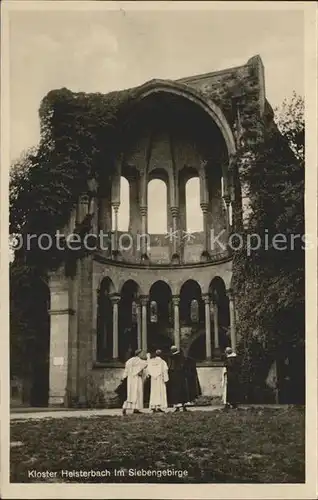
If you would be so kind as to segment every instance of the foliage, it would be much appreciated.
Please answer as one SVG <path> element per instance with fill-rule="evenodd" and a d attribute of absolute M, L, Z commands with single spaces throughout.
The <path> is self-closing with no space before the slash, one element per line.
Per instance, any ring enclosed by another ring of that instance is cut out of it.
<path fill-rule="evenodd" d="M 234 252 L 233 280 L 239 314 L 238 331 L 241 341 L 239 348 L 242 352 L 243 366 L 242 376 L 247 398 L 252 385 L 258 389 L 263 385 L 270 363 L 275 359 L 289 355 L 290 348 L 296 345 L 301 353 L 303 349 L 305 329 L 305 307 L 304 242 L 301 238 L 304 234 L 304 146 L 300 140 L 304 138 L 303 109 L 303 100 L 293 97 L 291 103 L 284 102 L 277 120 L 280 125 L 282 134 L 273 126 L 264 130 L 264 138 L 246 149 L 242 148 L 237 164 L 241 183 L 247 186 L 250 203 L 249 216 L 243 227 L 237 227 L 244 244 L 240 250 Z M 249 241 L 255 246 L 257 236 L 262 240 L 258 249 L 250 250 Z M 297 373 L 297 366 L 294 373 L 297 378 L 304 377 L 304 373 Z M 252 353 L 256 349 L 257 354 Z"/>
<path fill-rule="evenodd" d="M 48 351 L 46 344 L 49 338 L 48 332 L 49 326 L 48 310 L 49 306 L 49 293 L 48 288 L 43 278 L 36 268 L 27 266 L 15 260 L 10 266 L 10 361 L 10 371 L 12 375 L 20 376 L 21 378 L 33 375 L 38 362 L 45 362 Z"/>
<path fill-rule="evenodd" d="M 114 158 L 120 138 L 122 119 L 130 104 L 130 91 L 116 92 L 107 95 L 97 94 L 74 93 L 64 88 L 49 92 L 42 102 L 40 108 L 41 130 L 41 138 L 39 146 L 36 151 L 30 151 L 23 155 L 11 172 L 10 185 L 10 233 L 35 234 L 47 233 L 53 237 L 58 229 L 62 229 L 67 223 L 72 209 L 76 204 L 80 195 L 87 192 L 87 180 L 93 177 L 102 180 L 106 183 L 114 165 Z M 28 259 L 32 254 L 37 266 L 50 267 L 52 263 L 50 259 L 54 254 L 54 247 L 51 252 L 36 251 L 33 247 L 31 252 L 25 253 Z"/>
<path fill-rule="evenodd" d="M 15 261 L 10 267 L 11 301 L 10 307 L 11 335 L 11 371 L 16 374 L 20 374 L 23 368 L 30 373 L 32 362 L 36 359 L 34 345 L 39 345 L 43 327 L 47 319 L 37 310 L 41 308 L 41 292 L 38 296 L 40 279 L 46 281 L 48 271 L 58 267 L 65 261 L 67 269 L 74 269 L 74 258 L 82 256 L 82 252 L 73 252 L 70 259 L 70 252 L 58 250 L 55 243 L 55 234 L 58 229 L 62 231 L 69 219 L 71 211 L 76 205 L 80 195 L 87 192 L 87 182 L 90 177 L 101 178 L 106 185 L 114 163 L 114 157 L 121 132 L 119 124 L 122 120 L 124 112 L 128 110 L 130 91 L 116 92 L 107 95 L 95 94 L 73 93 L 65 88 L 49 92 L 43 100 L 39 111 L 41 122 L 41 137 L 39 145 L 24 152 L 11 168 L 10 177 L 10 234 L 12 243 L 15 234 L 22 238 L 24 245 L 15 252 Z M 48 234 L 53 244 L 49 250 L 44 251 L 39 248 L 36 238 L 28 241 L 32 244 L 27 244 L 27 235 L 39 235 Z M 90 231 L 86 218 L 73 230 L 83 236 L 83 232 Z M 25 367 L 25 360 L 30 360 L 30 366 Z"/>
<path fill-rule="evenodd" d="M 130 415 L 125 418 L 119 416 L 87 417 L 22 421 L 11 423 L 11 441 L 21 441 L 23 446 L 11 448 L 11 482 L 42 482 L 48 479 L 33 479 L 28 474 L 29 469 L 57 471 L 55 482 L 106 482 L 201 483 L 299 483 L 305 481 L 305 426 L 304 409 L 271 409 L 251 408 L 228 412 L 220 411 L 207 412 L 169 413 L 165 415 Z M 128 469 L 165 471 L 170 470 L 187 471 L 188 475 L 180 478 L 176 476 L 148 477 L 128 476 Z M 61 478 L 61 470 L 110 470 L 109 476 L 90 478 Z M 125 475 L 114 477 L 113 470 L 123 469 Z"/>

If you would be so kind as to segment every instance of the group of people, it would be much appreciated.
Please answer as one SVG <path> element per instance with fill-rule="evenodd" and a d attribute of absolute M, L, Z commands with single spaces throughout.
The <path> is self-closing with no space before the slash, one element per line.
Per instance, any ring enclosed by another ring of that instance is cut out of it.
<path fill-rule="evenodd" d="M 133 413 L 140 413 L 144 406 L 148 383 L 150 382 L 149 408 L 153 413 L 166 411 L 169 406 L 173 407 L 175 412 L 182 411 L 187 411 L 187 406 L 192 405 L 194 400 L 201 395 L 201 391 L 195 361 L 189 357 L 185 357 L 181 350 L 172 345 L 168 356 L 164 356 L 161 350 L 156 350 L 153 356 L 139 349 L 135 351 L 135 355 L 126 362 L 121 384 L 117 390 L 118 394 L 124 395 L 122 409 L 123 415 L 127 415 L 127 410 L 132 410 Z M 225 350 L 225 359 L 222 372 L 223 402 L 226 408 L 236 408 L 239 400 L 239 364 L 237 354 L 228 346 Z"/>
<path fill-rule="evenodd" d="M 144 406 L 144 392 L 147 381 L 150 381 L 150 387 L 149 408 L 153 413 L 166 411 L 168 406 L 172 406 L 176 412 L 182 410 L 187 412 L 187 408 L 201 393 L 196 367 L 195 360 L 185 356 L 175 345 L 171 346 L 169 355 L 165 359 L 161 350 L 156 350 L 152 356 L 139 349 L 135 351 L 135 355 L 126 362 L 122 382 L 127 384 L 126 397 L 122 409 L 124 416 L 129 409 L 136 413 L 140 413 Z"/>

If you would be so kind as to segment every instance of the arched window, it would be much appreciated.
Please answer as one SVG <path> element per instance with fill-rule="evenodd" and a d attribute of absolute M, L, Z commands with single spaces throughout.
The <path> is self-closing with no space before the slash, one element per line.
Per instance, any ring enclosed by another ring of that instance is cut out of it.
<path fill-rule="evenodd" d="M 198 177 L 195 177 L 188 180 L 186 184 L 186 222 L 187 232 L 191 233 L 194 232 L 203 232 L 203 216 L 202 211 L 200 205 L 200 183 Z"/>
<path fill-rule="evenodd" d="M 153 323 L 157 323 L 158 321 L 158 310 L 156 301 L 151 301 L 150 304 L 150 322 Z"/>
<path fill-rule="evenodd" d="M 168 232 L 167 223 L 167 187 L 164 181 L 157 179 L 152 179 L 148 184 L 148 232 L 151 234 L 165 234 Z"/>
<path fill-rule="evenodd" d="M 194 323 L 198 323 L 199 321 L 199 305 L 197 300 L 195 299 L 194 298 L 191 302 L 190 309 L 190 314 L 191 322 Z"/>
<path fill-rule="evenodd" d="M 118 230 L 123 232 L 128 231 L 129 226 L 130 212 L 130 188 L 128 180 L 124 177 L 120 177 L 120 205 L 118 213 Z M 114 229 L 114 211 L 113 214 L 113 220 L 112 224 Z"/>

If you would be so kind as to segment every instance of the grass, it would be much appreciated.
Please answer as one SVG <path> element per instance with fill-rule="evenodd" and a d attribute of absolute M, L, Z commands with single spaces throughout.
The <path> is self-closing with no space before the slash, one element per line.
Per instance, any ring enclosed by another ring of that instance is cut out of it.
<path fill-rule="evenodd" d="M 300 483 L 305 481 L 305 429 L 304 408 L 258 409 L 204 412 L 173 413 L 165 415 L 158 414 L 94 417 L 70 417 L 62 419 L 15 421 L 11 422 L 11 482 L 47 482 L 49 479 L 36 479 L 27 475 L 30 470 L 56 472 L 55 482 L 169 482 L 194 483 L 199 482 L 226 483 Z M 187 475 L 182 477 L 149 477 L 129 476 L 129 470 L 187 471 Z M 77 471 L 108 470 L 110 475 L 104 477 L 61 478 L 61 470 Z M 114 476 L 114 469 L 123 471 L 120 476 Z"/>

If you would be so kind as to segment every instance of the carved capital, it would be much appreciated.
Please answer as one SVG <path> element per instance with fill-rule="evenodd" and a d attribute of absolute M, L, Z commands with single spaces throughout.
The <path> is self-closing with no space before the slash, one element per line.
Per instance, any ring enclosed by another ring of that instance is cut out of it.
<path fill-rule="evenodd" d="M 172 299 L 173 306 L 179 306 L 180 302 L 180 296 L 173 296 Z"/>
<path fill-rule="evenodd" d="M 140 214 L 143 216 L 147 216 L 148 207 L 146 206 L 140 206 Z"/>
<path fill-rule="evenodd" d="M 179 207 L 177 207 L 173 206 L 175 207 L 170 207 L 170 210 L 172 217 L 178 217 L 179 213 Z"/>
<path fill-rule="evenodd" d="M 201 209 L 204 214 L 208 212 L 208 203 L 204 202 L 201 202 L 200 205 Z"/>
<path fill-rule="evenodd" d="M 234 297 L 233 290 L 230 288 L 226 290 L 226 294 L 230 301 L 233 301 L 234 299 Z"/>
<path fill-rule="evenodd" d="M 89 201 L 90 199 L 88 194 L 82 194 L 79 198 L 79 203 L 82 205 L 87 205 L 87 206 L 89 205 Z"/>
<path fill-rule="evenodd" d="M 202 298 L 204 302 L 204 303 L 210 305 L 211 299 L 209 295 L 210 294 L 204 294 L 203 296 L 202 294 Z"/>
<path fill-rule="evenodd" d="M 109 296 L 110 299 L 113 305 L 119 303 L 121 298 L 120 295 L 116 294 L 113 294 Z"/>
<path fill-rule="evenodd" d="M 114 210 L 117 214 L 118 211 L 120 206 L 120 202 L 116 201 L 117 202 L 112 202 L 111 204 L 114 209 Z"/>
<path fill-rule="evenodd" d="M 147 305 L 149 301 L 149 296 L 140 296 L 140 302 L 141 306 L 147 306 Z"/>

